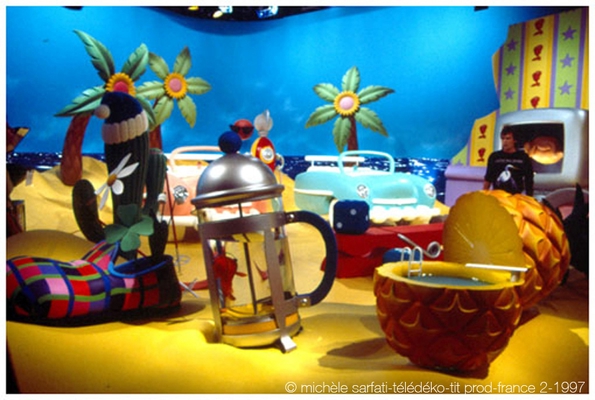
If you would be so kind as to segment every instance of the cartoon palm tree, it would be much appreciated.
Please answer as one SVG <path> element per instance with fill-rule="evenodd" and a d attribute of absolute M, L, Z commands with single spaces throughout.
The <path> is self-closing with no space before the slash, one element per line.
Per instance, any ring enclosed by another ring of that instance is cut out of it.
<path fill-rule="evenodd" d="M 60 169 L 62 182 L 67 185 L 73 185 L 82 177 L 82 144 L 87 125 L 93 112 L 99 105 L 105 92 L 124 92 L 136 97 L 135 83 L 145 71 L 148 60 L 148 49 L 143 43 L 131 54 L 123 66 L 121 72 L 115 72 L 114 62 L 110 51 L 101 43 L 89 35 L 81 31 L 75 30 L 75 34 L 81 39 L 92 62 L 104 84 L 85 90 L 80 96 L 75 98 L 70 104 L 58 112 L 55 116 L 69 116 L 73 117 L 68 129 L 64 143 Z M 154 124 L 154 119 L 151 105 L 143 98 L 137 96 L 137 99 L 147 113 L 150 127 Z"/>
<path fill-rule="evenodd" d="M 339 117 L 335 122 L 333 129 L 334 142 L 339 152 L 342 152 L 346 145 L 348 150 L 358 150 L 357 130 L 356 121 L 365 127 L 388 137 L 385 127 L 375 112 L 361 105 L 375 101 L 395 91 L 391 89 L 379 86 L 369 86 L 358 92 L 360 83 L 360 77 L 359 70 L 354 66 L 345 73 L 342 80 L 342 91 L 333 85 L 328 83 L 317 84 L 313 89 L 320 98 L 331 103 L 317 108 L 310 116 L 306 123 L 306 129 L 326 122 L 338 115 Z"/>
<path fill-rule="evenodd" d="M 198 77 L 186 77 L 192 65 L 190 50 L 186 46 L 176 57 L 172 73 L 163 58 L 153 53 L 149 53 L 149 65 L 151 69 L 163 82 L 157 81 L 146 82 L 137 89 L 137 94 L 148 99 L 157 99 L 154 105 L 155 121 L 155 128 L 151 133 L 151 147 L 162 148 L 161 141 L 160 127 L 163 122 L 168 119 L 172 112 L 175 100 L 179 109 L 190 127 L 194 127 L 196 120 L 197 109 L 193 99 L 186 94 L 202 95 L 212 88 L 206 81 Z"/>

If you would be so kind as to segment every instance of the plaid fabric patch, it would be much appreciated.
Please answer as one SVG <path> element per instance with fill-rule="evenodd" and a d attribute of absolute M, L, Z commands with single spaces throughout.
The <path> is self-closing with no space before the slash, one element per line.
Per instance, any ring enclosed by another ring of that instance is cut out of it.
<path fill-rule="evenodd" d="M 100 242 L 80 260 L 69 262 L 63 262 L 47 258 L 22 256 L 7 260 L 7 315 L 48 319 L 60 319 L 85 316 L 99 313 L 124 311 L 145 308 L 165 308 L 179 305 L 181 295 L 178 280 L 171 256 L 165 256 L 154 266 L 150 257 L 129 261 L 123 264 L 123 269 L 135 272 L 125 276 L 112 273 L 114 269 L 113 262 L 117 258 L 118 249 L 117 245 Z"/>

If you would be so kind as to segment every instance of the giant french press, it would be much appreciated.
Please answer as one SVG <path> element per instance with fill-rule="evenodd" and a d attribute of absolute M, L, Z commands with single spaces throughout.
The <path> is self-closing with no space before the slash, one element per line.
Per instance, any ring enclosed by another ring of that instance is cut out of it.
<path fill-rule="evenodd" d="M 221 136 L 219 144 L 225 155 L 214 161 L 202 172 L 197 185 L 196 196 L 192 201 L 197 210 L 202 247 L 214 320 L 219 338 L 222 342 L 238 347 L 256 347 L 278 344 L 285 353 L 294 349 L 296 345 L 292 338 L 300 329 L 301 323 L 298 308 L 317 304 L 327 295 L 331 288 L 335 277 L 337 258 L 337 247 L 334 234 L 329 224 L 318 215 L 305 211 L 284 212 L 282 200 L 283 185 L 279 184 L 272 170 L 257 158 L 236 153 L 242 143 L 236 139 L 237 134 L 229 132 Z M 285 230 L 286 225 L 299 222 L 309 224 L 318 230 L 324 242 L 326 263 L 322 279 L 316 288 L 309 294 L 297 294 L 295 287 L 289 241 Z"/>

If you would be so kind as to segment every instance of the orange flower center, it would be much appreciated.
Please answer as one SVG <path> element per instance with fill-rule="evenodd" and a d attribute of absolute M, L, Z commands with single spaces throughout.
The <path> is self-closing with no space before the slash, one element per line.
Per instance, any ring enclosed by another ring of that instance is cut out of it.
<path fill-rule="evenodd" d="M 110 174 L 108 177 L 107 181 L 107 185 L 110 187 L 114 184 L 117 179 L 118 178 L 116 174 Z"/>
<path fill-rule="evenodd" d="M 187 91 L 187 83 L 184 77 L 180 73 L 173 72 L 168 75 L 165 80 L 164 84 L 167 95 L 172 98 L 177 99 L 181 99 L 186 95 Z"/>
<path fill-rule="evenodd" d="M 360 100 L 356 94 L 350 91 L 346 91 L 341 93 L 335 98 L 334 103 L 334 107 L 337 113 L 344 117 L 351 116 L 357 112 L 359 108 L 360 104 Z"/>
<path fill-rule="evenodd" d="M 112 75 L 108 81 L 105 88 L 106 92 L 123 92 L 134 96 L 136 92 L 133 80 L 125 73 L 119 72 Z"/>

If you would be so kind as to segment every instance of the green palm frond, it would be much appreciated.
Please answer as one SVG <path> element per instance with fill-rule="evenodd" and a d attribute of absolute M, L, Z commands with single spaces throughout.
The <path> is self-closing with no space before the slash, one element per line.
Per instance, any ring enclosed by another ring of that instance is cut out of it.
<path fill-rule="evenodd" d="M 137 97 L 143 97 L 149 99 L 155 99 L 160 97 L 165 94 L 165 90 L 163 84 L 163 82 L 159 81 L 151 81 L 144 83 L 140 86 L 136 88 Z"/>
<path fill-rule="evenodd" d="M 71 104 L 65 107 L 54 115 L 57 116 L 72 116 L 89 112 L 93 112 L 99 105 L 102 97 L 105 92 L 104 86 L 97 86 L 86 90 L 79 96 L 74 99 Z"/>
<path fill-rule="evenodd" d="M 151 130 L 156 126 L 155 124 L 156 120 L 155 119 L 155 115 L 152 107 L 148 100 L 144 98 L 141 96 L 136 96 L 136 100 L 140 103 L 147 116 L 149 126 L 149 130 Z"/>
<path fill-rule="evenodd" d="M 339 89 L 333 85 L 328 83 L 317 84 L 313 89 L 314 91 L 321 99 L 333 103 L 337 95 L 339 95 Z"/>
<path fill-rule="evenodd" d="M 182 114 L 185 119 L 191 128 L 195 126 L 197 110 L 196 112 L 196 106 L 191 97 L 185 96 L 177 101 L 178 107 Z"/>
<path fill-rule="evenodd" d="M 350 91 L 355 93 L 358 91 L 360 82 L 360 74 L 358 68 L 354 66 L 345 73 L 342 80 L 342 87 L 343 91 Z"/>
<path fill-rule="evenodd" d="M 187 91 L 192 94 L 200 95 L 205 93 L 212 89 L 211 88 L 210 84 L 204 80 L 198 77 L 192 77 L 190 78 L 186 78 L 187 85 Z"/>
<path fill-rule="evenodd" d="M 351 122 L 350 118 L 341 118 L 336 119 L 333 129 L 333 135 L 335 144 L 340 154 L 347 144 L 350 133 L 351 127 Z"/>
<path fill-rule="evenodd" d="M 184 47 L 184 49 L 180 52 L 176 58 L 174 65 L 173 71 L 178 73 L 184 76 L 188 73 L 192 65 L 190 53 L 188 47 Z"/>
<path fill-rule="evenodd" d="M 170 73 L 169 68 L 167 64 L 163 58 L 151 52 L 149 54 L 149 66 L 151 69 L 160 79 L 165 80 L 169 73 Z"/>
<path fill-rule="evenodd" d="M 101 79 L 106 83 L 115 72 L 115 68 L 113 58 L 110 52 L 103 44 L 84 32 L 75 29 L 73 33 L 77 34 L 82 41 L 88 54 L 91 58 L 91 62 L 98 72 Z"/>
<path fill-rule="evenodd" d="M 365 127 L 381 134 L 384 136 L 389 136 L 382 122 L 378 116 L 375 112 L 365 107 L 360 107 L 359 111 L 355 115 L 355 120 L 361 124 Z"/>
<path fill-rule="evenodd" d="M 310 116 L 306 123 L 306 128 L 318 125 L 324 123 L 328 121 L 337 115 L 338 115 L 333 105 L 324 105 L 317 108 Z"/>
<path fill-rule="evenodd" d="M 121 71 L 129 76 L 134 82 L 138 80 L 142 74 L 146 71 L 146 67 L 149 59 L 147 46 L 145 44 L 141 44 L 129 57 L 123 66 Z"/>
<path fill-rule="evenodd" d="M 174 104 L 172 99 L 166 96 L 162 96 L 157 102 L 154 107 L 155 121 L 155 125 L 159 125 L 163 124 L 163 122 L 169 118 L 172 112 Z"/>
<path fill-rule="evenodd" d="M 385 87 L 372 85 L 374 86 L 369 86 L 361 90 L 357 95 L 360 100 L 360 104 L 366 104 L 377 100 L 388 95 L 389 94 L 394 93 L 394 90 Z"/>

